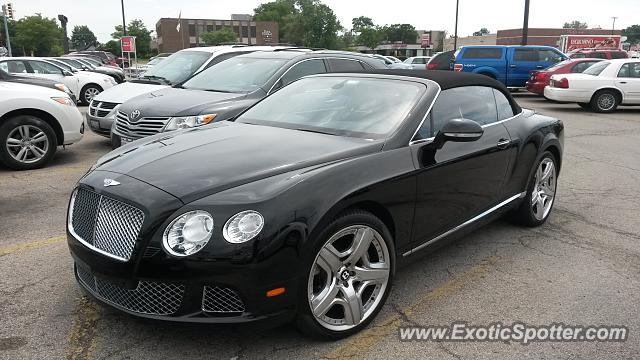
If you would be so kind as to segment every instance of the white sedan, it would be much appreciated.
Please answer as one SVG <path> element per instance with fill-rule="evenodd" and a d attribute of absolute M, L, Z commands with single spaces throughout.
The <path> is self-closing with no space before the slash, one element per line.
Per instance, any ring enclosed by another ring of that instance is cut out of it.
<path fill-rule="evenodd" d="M 544 96 L 549 99 L 561 102 L 574 102 L 585 108 L 589 108 L 597 112 L 614 112 L 619 105 L 640 105 L 640 59 L 630 59 L 626 58 L 597 62 L 582 73 L 558 74 L 552 76 L 549 85 L 544 88 Z"/>
<path fill-rule="evenodd" d="M 50 61 L 44 59 L 28 57 L 14 57 L 10 58 L 0 58 L 0 69 L 12 74 L 16 74 L 50 79 L 65 84 L 82 104 L 88 105 L 94 96 L 118 84 L 111 77 L 103 74 L 82 71 L 74 73 Z"/>

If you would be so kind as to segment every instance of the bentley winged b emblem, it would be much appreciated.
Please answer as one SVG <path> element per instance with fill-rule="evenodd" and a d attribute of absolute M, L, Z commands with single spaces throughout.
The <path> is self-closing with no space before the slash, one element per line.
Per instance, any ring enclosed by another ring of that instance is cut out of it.
<path fill-rule="evenodd" d="M 105 178 L 103 183 L 104 187 L 115 186 L 120 185 L 120 182 L 113 180 L 114 179 Z"/>

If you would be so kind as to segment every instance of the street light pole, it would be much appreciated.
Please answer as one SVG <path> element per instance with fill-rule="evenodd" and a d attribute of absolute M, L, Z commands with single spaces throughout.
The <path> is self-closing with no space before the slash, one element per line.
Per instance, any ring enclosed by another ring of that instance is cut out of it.
<path fill-rule="evenodd" d="M 454 41 L 454 46 L 453 50 L 455 51 L 457 48 L 458 29 L 458 20 L 459 4 L 459 0 L 456 0 L 456 11 L 455 22 Z"/>
<path fill-rule="evenodd" d="M 611 35 L 614 35 L 615 24 L 616 20 L 618 17 L 614 17 L 616 16 L 612 17 L 613 21 Z"/>
<path fill-rule="evenodd" d="M 121 0 L 122 19 L 123 31 L 123 35 L 126 36 L 127 36 L 126 22 L 125 19 L 124 3 L 122 2 L 125 0 Z"/>
<path fill-rule="evenodd" d="M 521 45 L 527 45 L 528 41 L 528 28 L 529 12 L 529 8 L 530 0 L 525 0 L 524 19 L 522 33 L 522 40 Z"/>
<path fill-rule="evenodd" d="M 9 57 L 12 57 L 12 52 L 8 27 L 8 23 L 6 11 L 6 5 L 2 5 L 2 14 L 4 21 L 5 33 L 6 45 Z"/>

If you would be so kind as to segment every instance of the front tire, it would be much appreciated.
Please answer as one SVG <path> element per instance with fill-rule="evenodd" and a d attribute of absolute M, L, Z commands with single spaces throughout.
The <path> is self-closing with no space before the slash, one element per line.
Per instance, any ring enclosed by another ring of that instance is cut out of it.
<path fill-rule="evenodd" d="M 354 210 L 336 218 L 316 238 L 314 250 L 308 254 L 304 268 L 307 275 L 303 277 L 300 288 L 297 323 L 298 328 L 306 334 L 327 339 L 340 339 L 359 332 L 373 320 L 384 304 L 389 294 L 392 285 L 395 268 L 395 250 L 393 241 L 390 233 L 382 221 L 370 213 L 359 210 Z"/>
<path fill-rule="evenodd" d="M 88 106 L 93 98 L 102 92 L 103 90 L 101 87 L 95 84 L 87 84 L 82 88 L 80 98 L 82 104 L 86 106 Z"/>
<path fill-rule="evenodd" d="M 591 100 L 590 105 L 591 109 L 596 112 L 603 113 L 609 113 L 614 112 L 620 103 L 620 99 L 618 93 L 612 90 L 605 89 L 599 91 L 594 94 Z"/>
<path fill-rule="evenodd" d="M 558 171 L 556 158 L 551 152 L 545 151 L 536 165 L 536 170 L 532 175 L 527 193 L 522 203 L 516 212 L 514 217 L 517 222 L 525 226 L 534 227 L 542 225 L 547 219 L 552 209 L 554 203 L 557 186 L 557 175 Z"/>
<path fill-rule="evenodd" d="M 16 170 L 27 170 L 36 169 L 42 167 L 52 159 L 57 147 L 57 138 L 54 131 L 49 124 L 39 118 L 29 115 L 21 115 L 9 119 L 0 125 L 0 161 L 10 168 Z"/>

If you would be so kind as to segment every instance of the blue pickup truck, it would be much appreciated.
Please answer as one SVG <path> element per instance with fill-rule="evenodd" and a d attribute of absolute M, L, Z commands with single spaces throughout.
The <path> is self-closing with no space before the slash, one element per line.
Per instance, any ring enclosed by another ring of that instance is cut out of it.
<path fill-rule="evenodd" d="M 545 46 L 463 46 L 455 53 L 453 66 L 453 70 L 483 74 L 494 78 L 500 81 L 510 88 L 523 88 L 530 75 L 530 71 L 543 69 L 569 58 L 556 48 Z"/>

